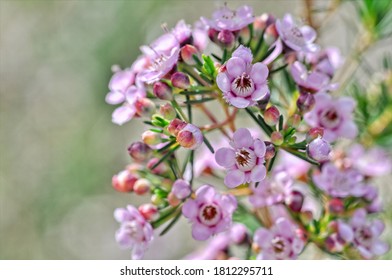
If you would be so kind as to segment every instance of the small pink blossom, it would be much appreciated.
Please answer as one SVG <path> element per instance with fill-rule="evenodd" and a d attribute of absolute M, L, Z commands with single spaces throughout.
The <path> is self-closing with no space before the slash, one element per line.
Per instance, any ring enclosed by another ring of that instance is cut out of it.
<path fill-rule="evenodd" d="M 273 260 L 296 259 L 299 254 L 303 249 L 305 243 L 297 235 L 295 226 L 286 218 L 279 218 L 273 226 L 269 229 L 262 228 L 257 230 L 254 235 L 254 242 L 259 246 L 261 250 L 259 254 L 257 255 L 257 259 L 266 260 Z"/>
<path fill-rule="evenodd" d="M 141 259 L 153 239 L 153 229 L 150 223 L 148 223 L 138 210 L 134 206 L 129 205 L 125 208 L 119 208 L 115 210 L 114 215 L 116 221 L 120 223 L 120 227 L 117 231 L 115 236 L 117 241 L 121 247 L 128 249 L 132 249 L 132 259 Z"/>
<path fill-rule="evenodd" d="M 191 223 L 192 221 L 192 235 L 195 240 L 207 240 L 210 236 L 226 230 L 231 226 L 233 213 L 237 207 L 237 202 L 235 197 L 231 195 L 222 195 L 216 192 L 212 186 L 205 185 L 196 190 L 196 198 L 187 200 L 184 204 L 182 210 L 183 215 L 188 218 Z"/>
<path fill-rule="evenodd" d="M 242 184 L 251 182 L 255 183 L 260 182 L 266 177 L 266 169 L 264 165 L 264 160 L 266 149 L 265 143 L 259 139 L 254 139 L 248 129 L 244 128 L 240 128 L 234 133 L 232 141 L 230 142 L 231 148 L 221 148 L 215 152 L 215 159 L 218 164 L 226 168 L 227 174 L 224 180 L 225 185 L 230 188 L 234 188 Z"/>
<path fill-rule="evenodd" d="M 312 110 L 304 115 L 304 120 L 312 127 L 319 127 L 324 128 L 324 139 L 329 142 L 335 141 L 338 137 L 342 137 L 351 139 L 355 138 L 358 133 L 358 129 L 353 120 L 353 113 L 356 103 L 351 97 L 341 97 L 337 99 L 334 99 L 329 95 L 325 93 L 319 93 L 315 95 L 315 104 Z"/>
<path fill-rule="evenodd" d="M 244 108 L 255 105 L 257 101 L 262 100 L 265 96 L 269 95 L 269 89 L 267 83 L 267 79 L 269 71 L 267 66 L 260 62 L 252 65 L 253 56 L 250 49 L 240 45 L 233 53 L 231 58 L 226 63 L 222 71 L 217 76 L 217 84 L 227 102 L 238 108 Z"/>

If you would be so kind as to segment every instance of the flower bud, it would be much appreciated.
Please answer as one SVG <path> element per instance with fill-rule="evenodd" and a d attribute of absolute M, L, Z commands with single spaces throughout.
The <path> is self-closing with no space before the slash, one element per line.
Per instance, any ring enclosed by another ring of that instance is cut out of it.
<path fill-rule="evenodd" d="M 298 128 L 301 121 L 301 116 L 299 114 L 295 114 L 291 116 L 288 120 L 288 124 L 289 126 L 294 128 Z"/>
<path fill-rule="evenodd" d="M 268 13 L 263 13 L 263 14 L 255 18 L 255 20 L 253 24 L 253 27 L 255 34 L 260 35 L 261 35 L 264 29 L 275 22 L 275 20 L 274 16 Z"/>
<path fill-rule="evenodd" d="M 157 158 L 153 158 L 149 160 L 146 166 L 149 170 L 150 169 L 153 174 L 162 174 L 166 172 L 167 170 L 167 168 L 165 164 L 161 163 L 153 169 L 151 168 L 160 160 Z"/>
<path fill-rule="evenodd" d="M 150 157 L 152 151 L 150 147 L 142 142 L 140 141 L 139 141 L 132 143 L 128 148 L 128 152 L 131 157 L 137 162 L 141 162 L 144 161 Z"/>
<path fill-rule="evenodd" d="M 158 206 L 162 205 L 164 201 L 163 198 L 155 194 L 154 193 L 151 197 L 151 203 L 154 205 Z"/>
<path fill-rule="evenodd" d="M 141 195 L 145 194 L 146 193 L 150 190 L 151 186 L 151 182 L 148 180 L 144 178 L 139 178 L 135 183 L 133 189 L 136 194 Z"/>
<path fill-rule="evenodd" d="M 324 162 L 329 160 L 330 158 L 331 147 L 329 143 L 327 141 L 320 137 L 319 137 L 311 141 L 307 146 L 307 155 L 311 158 L 319 162 Z"/>
<path fill-rule="evenodd" d="M 275 126 L 279 121 L 280 113 L 276 106 L 272 106 L 265 110 L 264 115 L 264 119 L 266 123 L 270 126 Z"/>
<path fill-rule="evenodd" d="M 330 200 L 327 205 L 330 212 L 336 214 L 340 214 L 344 212 L 344 204 L 342 200 L 338 198 L 334 198 Z"/>
<path fill-rule="evenodd" d="M 311 128 L 308 132 L 306 136 L 306 140 L 308 143 L 315 139 L 320 138 L 318 137 L 323 137 L 324 133 L 324 128 L 318 127 L 314 127 L 316 128 Z"/>
<path fill-rule="evenodd" d="M 275 156 L 275 147 L 272 143 L 268 141 L 264 141 L 264 142 L 266 146 L 265 158 L 266 160 L 271 159 Z"/>
<path fill-rule="evenodd" d="M 274 131 L 273 133 L 272 131 L 271 138 L 271 142 L 275 145 L 279 146 L 283 144 L 284 140 L 283 136 L 280 132 Z"/>
<path fill-rule="evenodd" d="M 301 192 L 294 190 L 287 196 L 285 203 L 292 211 L 296 212 L 300 212 L 302 208 L 304 200 L 304 196 Z"/>
<path fill-rule="evenodd" d="M 208 31 L 208 36 L 212 42 L 217 43 L 218 43 L 218 38 L 217 40 L 218 34 L 219 32 L 216 30 L 212 28 L 211 27 Z"/>
<path fill-rule="evenodd" d="M 151 117 L 156 111 L 155 103 L 149 99 L 147 98 L 141 98 L 136 101 L 135 106 L 137 114 L 144 117 Z"/>
<path fill-rule="evenodd" d="M 248 26 L 247 26 L 243 28 L 239 31 L 238 36 L 241 40 L 244 43 L 248 42 L 251 39 L 250 36 L 251 35 Z"/>
<path fill-rule="evenodd" d="M 146 203 L 148 204 L 144 204 L 140 205 L 138 209 L 142 216 L 147 220 L 152 221 L 150 220 L 154 220 L 159 217 L 158 209 L 156 206 L 150 203 Z"/>
<path fill-rule="evenodd" d="M 169 204 L 173 207 L 174 207 L 180 204 L 181 201 L 171 192 L 171 194 L 170 192 L 167 198 Z"/>
<path fill-rule="evenodd" d="M 153 146 L 158 144 L 161 143 L 161 138 L 162 140 L 161 134 L 153 132 L 148 130 L 149 131 L 145 131 L 142 135 L 142 139 L 145 144 Z"/>
<path fill-rule="evenodd" d="M 173 86 L 182 89 L 188 89 L 190 86 L 190 81 L 189 76 L 184 73 L 180 72 L 175 72 L 171 77 L 171 81 Z"/>
<path fill-rule="evenodd" d="M 182 47 L 181 52 L 180 54 L 182 59 L 186 64 L 191 65 L 195 65 L 196 63 L 195 59 L 193 57 L 194 55 L 198 56 L 199 54 L 197 48 L 192 45 L 189 45 L 189 44 Z"/>
<path fill-rule="evenodd" d="M 181 200 L 186 198 L 187 197 L 191 194 L 191 188 L 190 184 L 186 181 L 181 179 L 179 179 L 175 181 L 172 187 L 171 193 L 173 193 L 177 198 Z"/>
<path fill-rule="evenodd" d="M 135 174 L 132 173 L 127 170 L 123 170 L 117 174 L 112 177 L 112 185 L 114 189 L 120 192 L 130 192 L 133 190 L 135 182 L 139 179 L 138 178 Z"/>
<path fill-rule="evenodd" d="M 270 24 L 272 25 L 267 26 L 264 34 L 264 39 L 267 44 L 270 45 L 275 42 L 278 37 L 279 37 L 275 24 Z"/>
<path fill-rule="evenodd" d="M 176 118 L 177 119 L 173 119 L 168 126 L 167 129 L 169 133 L 175 136 L 177 136 L 177 135 L 181 129 L 182 130 L 187 124 L 187 123 Z"/>
<path fill-rule="evenodd" d="M 176 117 L 176 113 L 175 109 L 170 105 L 172 104 L 167 103 L 165 104 L 160 106 L 160 108 L 159 112 L 162 117 L 168 120 L 172 120 Z"/>
<path fill-rule="evenodd" d="M 197 149 L 203 142 L 203 135 L 200 129 L 196 126 L 192 124 L 188 124 L 182 129 L 181 129 L 177 135 L 176 139 L 177 141 L 182 147 L 193 150 Z"/>
<path fill-rule="evenodd" d="M 227 30 L 223 30 L 219 32 L 217 38 L 220 44 L 224 47 L 230 49 L 234 46 L 235 40 L 235 36 L 232 31 Z"/>
<path fill-rule="evenodd" d="M 153 93 L 158 99 L 165 100 L 171 100 L 173 99 L 171 87 L 167 84 L 165 82 L 161 82 L 159 81 L 155 83 L 153 87 Z"/>
<path fill-rule="evenodd" d="M 315 103 L 315 101 L 314 96 L 310 93 L 300 93 L 300 95 L 297 101 L 297 106 L 300 111 L 304 113 L 310 111 L 313 107 Z"/>

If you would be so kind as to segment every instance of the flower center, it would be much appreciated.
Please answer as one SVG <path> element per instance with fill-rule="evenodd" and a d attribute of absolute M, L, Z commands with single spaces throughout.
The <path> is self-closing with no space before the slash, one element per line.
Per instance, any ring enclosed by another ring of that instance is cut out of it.
<path fill-rule="evenodd" d="M 256 165 L 256 161 L 257 157 L 256 156 L 252 150 L 246 148 L 242 148 L 236 152 L 235 156 L 237 167 L 242 171 L 248 171 L 252 170 L 255 165 Z"/>
<path fill-rule="evenodd" d="M 287 250 L 287 248 L 285 240 L 278 236 L 275 237 L 271 240 L 273 250 L 276 255 L 281 258 L 284 258 L 284 256 Z"/>
<path fill-rule="evenodd" d="M 221 214 L 220 208 L 213 204 L 207 204 L 209 205 L 204 205 L 201 209 L 200 214 L 199 212 L 199 217 L 202 223 L 208 226 L 212 226 L 217 224 L 219 222 Z"/>
<path fill-rule="evenodd" d="M 143 231 L 140 225 L 134 221 L 130 222 L 128 222 L 123 224 L 123 227 L 124 229 L 127 233 L 129 237 L 137 242 L 139 242 L 143 241 L 144 237 Z"/>
<path fill-rule="evenodd" d="M 247 97 L 251 95 L 254 92 L 255 88 L 253 80 L 252 80 L 248 74 L 244 73 L 242 75 L 237 77 L 232 83 L 232 90 L 237 96 L 242 97 Z"/>
<path fill-rule="evenodd" d="M 334 128 L 339 124 L 340 120 L 339 116 L 336 111 L 336 110 L 332 108 L 322 113 L 321 118 L 321 122 L 324 127 L 330 128 Z"/>
<path fill-rule="evenodd" d="M 371 243 L 372 235 L 372 234 L 369 228 L 367 227 L 363 227 L 358 230 L 357 231 L 356 238 L 355 238 L 358 243 L 366 245 L 367 244 Z"/>

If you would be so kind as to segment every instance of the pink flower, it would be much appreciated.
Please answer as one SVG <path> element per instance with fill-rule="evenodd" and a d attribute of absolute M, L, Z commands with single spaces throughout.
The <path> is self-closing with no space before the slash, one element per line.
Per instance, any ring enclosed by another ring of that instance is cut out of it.
<path fill-rule="evenodd" d="M 329 143 L 321 137 L 317 137 L 317 138 L 311 141 L 307 146 L 307 155 L 314 160 L 318 161 L 319 162 L 325 162 L 329 160 L 330 159 L 331 147 Z"/>
<path fill-rule="evenodd" d="M 354 123 L 352 114 L 356 105 L 355 101 L 349 97 L 343 97 L 334 100 L 331 96 L 325 93 L 319 93 L 315 95 L 315 104 L 312 110 L 304 115 L 304 120 L 312 127 L 320 127 L 324 128 L 324 139 L 329 142 L 335 141 L 338 137 L 342 137 L 351 139 L 355 138 L 358 132 L 356 124 Z"/>
<path fill-rule="evenodd" d="M 224 180 L 225 185 L 230 188 L 234 188 L 242 184 L 252 182 L 256 183 L 262 181 L 266 175 L 266 169 L 264 165 L 264 158 L 266 150 L 266 146 L 264 142 L 259 139 L 254 139 L 248 129 L 244 128 L 240 128 L 234 133 L 233 138 L 230 144 L 232 148 L 221 148 L 215 152 L 215 159 L 218 164 L 226 168 L 227 174 Z"/>
<path fill-rule="evenodd" d="M 320 72 L 314 71 L 308 71 L 305 66 L 300 61 L 295 61 L 290 68 L 291 73 L 294 80 L 301 89 L 307 92 L 315 93 L 321 91 L 332 90 L 336 88 L 335 84 L 330 85 L 330 79 L 327 75 Z"/>
<path fill-rule="evenodd" d="M 344 170 L 340 170 L 332 163 L 326 163 L 322 168 L 321 173 L 313 176 L 313 180 L 318 187 L 330 195 L 334 197 L 342 197 L 340 198 L 351 196 L 360 197 L 365 196 L 369 189 L 367 185 L 362 182 L 364 178 L 358 171 L 351 169 Z"/>
<path fill-rule="evenodd" d="M 265 179 L 257 185 L 253 184 L 252 187 L 253 195 L 249 196 L 249 200 L 255 208 L 269 206 L 283 202 L 290 192 L 293 184 L 293 179 L 289 175 L 286 170 L 282 169 L 277 169 L 270 178 Z"/>
<path fill-rule="evenodd" d="M 332 78 L 337 69 L 340 67 L 343 62 L 343 59 L 340 52 L 338 48 L 334 47 L 328 47 L 313 53 L 305 53 L 305 61 L 311 65 L 312 69 L 316 71 L 327 75 Z"/>
<path fill-rule="evenodd" d="M 299 27 L 294 21 L 293 17 L 289 14 L 286 14 L 282 20 L 278 19 L 276 21 L 276 28 L 279 35 L 285 44 L 285 45 L 295 51 L 312 52 L 317 51 L 319 47 L 314 43 L 316 36 L 316 31 L 312 27 L 304 25 Z"/>
<path fill-rule="evenodd" d="M 244 108 L 255 105 L 260 100 L 269 94 L 269 89 L 267 83 L 267 79 L 269 71 L 267 66 L 260 62 L 252 65 L 252 61 L 253 57 L 250 49 L 241 45 L 234 51 L 232 56 L 226 63 L 224 67 L 222 67 L 223 71 L 219 73 L 216 80 L 219 88 L 223 93 L 223 95 L 227 102 L 238 108 Z"/>
<path fill-rule="evenodd" d="M 366 210 L 362 209 L 358 209 L 351 218 L 349 222 L 354 234 L 353 243 L 360 253 L 364 258 L 369 259 L 373 257 L 385 254 L 389 249 L 389 245 L 379 239 L 380 236 L 384 230 L 385 226 L 381 220 L 376 220 L 370 221 L 366 219 Z"/>
<path fill-rule="evenodd" d="M 237 202 L 234 196 L 230 195 L 222 195 L 216 192 L 212 186 L 205 185 L 196 190 L 196 198 L 187 200 L 184 204 L 182 210 L 183 215 L 188 218 L 191 223 L 192 221 L 192 235 L 195 240 L 207 240 L 210 236 L 226 230 L 231 226 L 233 213 L 237 207 Z"/>
<path fill-rule="evenodd" d="M 121 224 L 115 235 L 117 241 L 121 247 L 128 249 L 132 249 L 132 259 L 141 259 L 153 239 L 153 229 L 150 223 L 148 223 L 138 210 L 134 206 L 129 205 L 125 208 L 119 208 L 115 210 L 114 215 L 115 219 Z"/>
<path fill-rule="evenodd" d="M 247 5 L 239 7 L 236 11 L 232 10 L 225 6 L 214 12 L 211 20 L 203 17 L 201 19 L 207 26 L 218 31 L 238 31 L 250 24 L 254 22 L 253 9 Z"/>
<path fill-rule="evenodd" d="M 254 235 L 254 242 L 260 247 L 261 251 L 257 256 L 257 259 L 266 260 L 272 260 L 295 259 L 299 254 L 302 250 L 304 246 L 304 242 L 297 236 L 295 227 L 290 221 L 285 218 L 279 218 L 273 226 L 269 229 L 262 228 L 257 230 Z"/>

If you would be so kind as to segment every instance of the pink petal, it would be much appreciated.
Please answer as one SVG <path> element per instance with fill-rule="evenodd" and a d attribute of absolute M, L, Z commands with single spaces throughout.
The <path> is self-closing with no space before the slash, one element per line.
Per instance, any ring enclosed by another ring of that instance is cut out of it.
<path fill-rule="evenodd" d="M 232 195 L 223 195 L 221 199 L 222 204 L 221 204 L 224 209 L 229 213 L 233 213 L 236 210 L 237 206 L 237 202 L 236 198 Z"/>
<path fill-rule="evenodd" d="M 356 125 L 353 121 L 345 121 L 341 127 L 339 128 L 339 132 L 340 136 L 350 139 L 354 139 L 357 135 L 358 133 L 358 129 Z"/>
<path fill-rule="evenodd" d="M 283 44 L 281 40 L 282 39 L 278 39 L 269 49 L 274 48 L 274 49 L 269 56 L 261 62 L 267 65 L 274 61 L 282 52 L 283 48 Z"/>
<path fill-rule="evenodd" d="M 240 58 L 236 57 L 233 57 L 227 62 L 226 67 L 228 74 L 232 77 L 237 77 L 243 74 L 246 70 L 246 66 L 244 60 Z"/>
<path fill-rule="evenodd" d="M 225 185 L 230 188 L 234 188 L 244 183 L 245 181 L 245 175 L 242 171 L 238 170 L 233 170 L 228 172 L 224 180 Z"/>
<path fill-rule="evenodd" d="M 389 251 L 389 245 L 387 243 L 380 241 L 376 241 L 373 245 L 371 251 L 376 255 L 382 255 Z"/>
<path fill-rule="evenodd" d="M 135 114 L 135 110 L 126 105 L 118 108 L 113 112 L 112 117 L 112 122 L 116 124 L 121 125 L 127 122 L 132 119 Z"/>
<path fill-rule="evenodd" d="M 232 57 L 234 57 L 241 58 L 245 63 L 249 64 L 252 62 L 253 58 L 253 56 L 251 51 L 249 48 L 245 47 L 242 45 L 241 45 L 233 52 Z"/>
<path fill-rule="evenodd" d="M 198 209 L 199 211 L 197 204 L 194 200 L 188 199 L 184 204 L 182 208 L 182 214 L 189 219 L 191 219 L 195 218 L 198 214 Z"/>
<path fill-rule="evenodd" d="M 116 105 L 120 103 L 124 102 L 125 98 L 123 93 L 119 92 L 117 92 L 113 91 L 108 93 L 105 98 L 106 103 L 113 105 Z"/>
<path fill-rule="evenodd" d="M 240 108 L 245 108 L 249 106 L 250 105 L 250 101 L 246 99 L 238 97 L 234 97 L 236 98 L 231 98 L 229 99 L 229 103 L 235 107 Z"/>
<path fill-rule="evenodd" d="M 230 91 L 231 87 L 231 85 L 230 80 L 226 74 L 222 72 L 217 75 L 216 81 L 219 88 L 222 92 L 226 92 Z"/>
<path fill-rule="evenodd" d="M 256 139 L 254 142 L 254 151 L 257 157 L 264 157 L 266 150 L 266 146 L 264 142 L 259 139 Z"/>
<path fill-rule="evenodd" d="M 313 42 L 316 38 L 317 34 L 315 30 L 312 27 L 308 26 L 303 26 L 299 28 L 301 29 L 300 30 L 305 39 L 308 43 Z"/>
<path fill-rule="evenodd" d="M 233 140 L 236 148 L 242 148 L 244 147 L 246 148 L 251 147 L 254 141 L 249 130 L 245 128 L 239 128 L 233 135 Z"/>
<path fill-rule="evenodd" d="M 260 63 L 255 63 L 252 67 L 250 74 L 250 76 L 255 84 L 261 84 L 265 83 L 269 73 L 268 67 L 263 63 L 259 62 Z"/>
<path fill-rule="evenodd" d="M 344 223 L 339 223 L 338 230 L 338 232 L 341 238 L 348 243 L 349 243 L 353 240 L 354 236 L 354 234 L 351 227 L 347 225 Z"/>
<path fill-rule="evenodd" d="M 257 165 L 252 169 L 251 173 L 250 178 L 252 182 L 259 182 L 263 180 L 266 176 L 266 169 L 264 165 Z"/>
<path fill-rule="evenodd" d="M 200 241 L 208 239 L 211 235 L 212 234 L 211 230 L 207 227 L 203 225 L 194 223 L 192 226 L 192 237 L 196 240 L 200 240 Z"/>
<path fill-rule="evenodd" d="M 252 93 L 251 97 L 253 101 L 257 101 L 262 99 L 269 93 L 269 89 L 267 85 L 265 83 L 264 85 L 258 86 L 254 92 Z"/>
<path fill-rule="evenodd" d="M 289 237 L 293 237 L 294 233 L 293 230 L 292 225 L 289 220 L 288 220 L 285 218 L 280 218 L 276 221 L 275 226 L 276 228 L 278 233 L 284 237 L 291 238 Z"/>
<path fill-rule="evenodd" d="M 267 248 L 269 245 L 273 237 L 272 233 L 266 229 L 262 228 L 256 231 L 254 235 L 254 242 L 262 248 Z"/>
<path fill-rule="evenodd" d="M 301 84 L 303 84 L 306 80 L 308 76 L 306 67 L 301 63 L 299 61 L 295 61 L 291 66 L 290 69 L 292 76 L 296 83 Z"/>
<path fill-rule="evenodd" d="M 356 105 L 356 104 L 355 100 L 349 97 L 342 97 L 338 99 L 336 103 L 337 108 L 343 112 L 350 113 L 353 111 Z"/>
<path fill-rule="evenodd" d="M 234 165 L 235 163 L 235 151 L 229 148 L 220 148 L 215 154 L 215 159 L 216 163 L 224 167 L 230 167 Z"/>
<path fill-rule="evenodd" d="M 209 185 L 203 185 L 203 186 L 199 188 L 196 192 L 196 196 L 198 201 L 208 202 L 212 201 L 215 195 L 215 191 L 213 187 Z"/>

